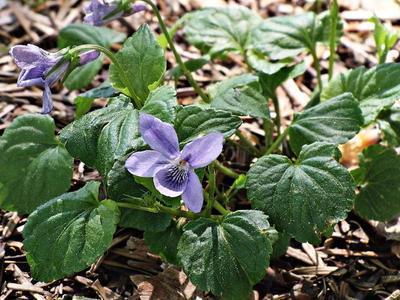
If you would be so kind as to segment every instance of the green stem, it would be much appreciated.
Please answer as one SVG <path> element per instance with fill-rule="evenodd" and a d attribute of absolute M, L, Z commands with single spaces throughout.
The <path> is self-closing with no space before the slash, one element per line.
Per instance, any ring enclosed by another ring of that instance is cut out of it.
<path fill-rule="evenodd" d="M 282 134 L 280 134 L 271 146 L 266 152 L 265 155 L 268 155 L 272 153 L 280 146 L 284 139 L 287 135 L 289 131 L 289 127 L 287 128 L 286 128 Z"/>
<path fill-rule="evenodd" d="M 194 89 L 196 93 L 200 96 L 205 103 L 210 103 L 210 100 L 200 87 L 198 86 L 191 73 L 187 68 L 182 59 L 179 53 L 178 53 L 167 28 L 161 16 L 156 4 L 153 3 L 152 0 L 141 0 L 144 2 L 151 6 L 151 7 L 159 22 L 160 27 L 175 57 L 178 64 L 183 72 L 189 83 Z"/>
<path fill-rule="evenodd" d="M 267 148 L 270 146 L 272 139 L 273 129 L 273 125 L 272 121 L 268 119 L 264 119 L 263 122 L 263 129 L 265 133 L 265 139 L 264 137 L 265 144 L 265 148 Z"/>
<path fill-rule="evenodd" d="M 322 82 L 321 73 L 321 68 L 320 63 L 317 56 L 316 52 L 316 48 L 314 46 L 311 50 L 311 54 L 313 58 L 313 64 L 316 71 L 317 72 L 318 86 L 319 91 L 321 91 L 323 86 Z"/>
<path fill-rule="evenodd" d="M 205 198 L 207 199 L 207 203 L 206 210 L 205 212 L 207 216 L 211 215 L 211 211 L 214 204 L 215 199 L 216 185 L 216 178 L 215 173 L 214 164 L 210 164 L 208 168 L 208 176 L 209 188 L 208 193 L 209 197 Z"/>
<path fill-rule="evenodd" d="M 329 49 L 330 47 L 329 66 L 328 77 L 330 81 L 333 75 L 333 70 L 336 53 L 336 37 L 337 31 L 338 11 L 338 5 L 337 0 L 332 0 L 330 11 L 331 24 L 330 33 L 330 42 Z"/>
<path fill-rule="evenodd" d="M 278 134 L 280 134 L 281 120 L 280 107 L 278 99 L 276 95 L 277 94 L 275 94 L 271 97 L 273 102 L 275 113 L 276 113 L 275 124 L 276 125 Z"/>
<path fill-rule="evenodd" d="M 213 206 L 215 209 L 223 215 L 225 215 L 223 216 L 227 215 L 230 211 L 224 208 L 219 202 L 215 201 L 214 200 Z"/>
<path fill-rule="evenodd" d="M 214 161 L 214 166 L 218 171 L 227 176 L 235 179 L 239 177 L 241 175 L 231 169 L 225 166 L 218 161 Z"/>
<path fill-rule="evenodd" d="M 86 50 L 96 50 L 101 52 L 106 55 L 115 66 L 118 70 L 118 72 L 123 83 L 127 88 L 129 92 L 129 93 L 134 101 L 136 108 L 141 108 L 142 104 L 138 97 L 136 95 L 134 91 L 134 88 L 131 86 L 129 78 L 127 78 L 124 67 L 122 67 L 112 52 L 106 48 L 98 45 L 91 44 L 88 44 L 84 45 L 78 46 L 72 49 L 71 51 L 76 52 L 80 52 Z"/>
<path fill-rule="evenodd" d="M 198 218 L 202 216 L 201 214 L 196 214 L 192 212 L 188 211 L 184 211 L 177 209 L 175 209 L 158 204 L 154 207 L 146 207 L 127 202 L 116 202 L 117 206 L 120 207 L 132 209 L 149 212 L 152 213 L 159 213 L 161 212 L 169 214 L 176 217 L 182 217 L 190 219 L 194 219 Z M 217 216 L 211 216 L 213 218 Z"/>
<path fill-rule="evenodd" d="M 239 137 L 239 139 L 246 149 L 254 156 L 259 156 L 259 150 L 244 136 L 242 134 L 239 130 L 236 130 L 235 134 Z"/>

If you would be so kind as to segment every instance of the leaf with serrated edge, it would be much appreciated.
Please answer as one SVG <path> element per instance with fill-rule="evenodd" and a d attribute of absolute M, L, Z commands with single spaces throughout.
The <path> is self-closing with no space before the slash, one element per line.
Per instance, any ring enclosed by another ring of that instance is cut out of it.
<path fill-rule="evenodd" d="M 65 48 L 69 46 L 73 46 L 87 44 L 93 44 L 102 46 L 107 48 L 111 47 L 115 43 L 123 42 L 126 37 L 127 36 L 123 33 L 118 32 L 105 27 L 97 27 L 86 24 L 71 24 L 61 29 L 58 39 L 58 48 Z"/>
<path fill-rule="evenodd" d="M 218 55 L 227 51 L 236 51 L 243 52 L 248 46 L 250 39 L 250 33 L 255 26 L 261 21 L 261 18 L 254 12 L 244 7 L 225 7 L 223 8 L 209 8 L 189 14 L 185 21 L 184 30 L 189 42 L 212 56 Z"/>
<path fill-rule="evenodd" d="M 361 113 L 358 103 L 350 93 L 346 93 L 308 109 L 303 112 L 296 115 L 294 120 L 289 129 L 290 144 L 294 152 L 298 154 L 303 145 L 319 141 L 340 144 L 345 143 L 356 135 L 363 123 L 363 119 Z"/>
<path fill-rule="evenodd" d="M 115 58 L 123 68 L 124 74 L 120 74 L 120 71 L 113 63 L 110 67 L 110 80 L 114 88 L 132 97 L 138 97 L 143 104 L 151 91 L 161 80 L 164 74 L 166 67 L 166 61 L 164 56 L 164 52 L 147 25 L 142 25 L 134 35 L 126 40 L 121 50 L 115 54 Z M 135 95 L 131 95 L 123 78 L 127 79 L 132 87 Z"/>
<path fill-rule="evenodd" d="M 111 244 L 119 218 L 119 210 L 115 203 L 110 200 L 99 202 L 98 197 L 99 182 L 90 182 L 78 191 L 64 194 L 41 206 L 30 215 L 24 229 L 24 247 L 27 252 L 27 259 L 31 269 L 32 275 L 35 279 L 47 282 L 62 278 L 84 269 L 97 260 L 107 249 Z"/>
<path fill-rule="evenodd" d="M 363 67 L 356 68 L 338 76 L 331 81 L 323 90 L 321 94 L 321 101 L 325 101 L 331 98 L 346 92 L 351 92 L 356 99 L 360 102 L 360 106 L 364 119 L 364 126 L 374 121 L 382 110 L 386 108 L 390 108 L 400 97 L 400 64 L 394 63 L 388 64 L 382 64 L 370 69 Z"/>
<path fill-rule="evenodd" d="M 359 194 L 357 196 L 355 204 L 355 211 L 362 216 L 368 219 L 383 221 L 389 221 L 400 213 L 400 157 L 394 149 L 385 147 L 381 145 L 373 145 L 363 151 L 360 162 L 360 170 L 363 175 L 363 179 L 360 183 L 361 187 Z"/>
<path fill-rule="evenodd" d="M 348 171 L 334 159 L 339 157 L 337 147 L 333 144 L 317 142 L 303 147 L 298 159 L 295 164 L 285 156 L 279 155 L 268 155 L 261 158 L 252 166 L 248 174 L 247 186 L 248 196 L 252 203 L 252 207 L 268 213 L 272 223 L 276 226 L 277 230 L 288 233 L 301 242 L 307 242 L 318 243 L 323 232 L 329 225 L 345 218 L 352 207 L 355 196 L 353 179 Z"/>
<path fill-rule="evenodd" d="M 269 18 L 261 23 L 252 33 L 252 45 L 258 50 L 268 55 L 270 59 L 278 60 L 293 57 L 305 51 L 310 51 L 320 39 L 321 25 L 319 18 L 312 12 L 293 16 L 281 16 Z"/>
<path fill-rule="evenodd" d="M 143 107 L 141 111 L 154 116 L 165 122 L 172 123 L 175 118 L 175 109 L 177 105 L 176 90 L 172 87 L 167 85 L 158 88 L 151 92 Z"/>
<path fill-rule="evenodd" d="M 65 192 L 69 189 L 73 170 L 72 166 L 73 162 L 72 158 L 63 146 L 57 140 L 55 136 L 55 125 L 53 120 L 48 116 L 36 114 L 34 115 L 26 115 L 16 118 L 13 122 L 6 130 L 0 140 L 0 181 L 1 185 L 0 198 L 0 206 L 4 209 L 11 210 L 15 210 L 21 213 L 30 213 L 38 206 L 42 204 L 56 196 Z"/>
<path fill-rule="evenodd" d="M 210 219 L 202 218 L 189 222 L 184 228 L 184 232 L 178 244 L 178 257 L 185 271 L 193 283 L 203 291 L 210 291 L 217 296 L 221 296 L 225 299 L 246 299 L 252 290 L 252 286 L 265 276 L 265 271 L 269 263 L 269 257 L 272 251 L 272 244 L 269 238 L 269 232 L 270 228 L 267 217 L 261 211 L 248 210 L 244 211 L 237 211 L 226 215 L 220 223 Z"/>
<path fill-rule="evenodd" d="M 180 239 L 183 232 L 182 230 L 175 221 L 172 221 L 170 225 L 164 230 L 160 232 L 149 231 L 145 231 L 144 236 L 145 243 L 149 246 L 150 250 L 160 256 L 165 260 L 172 264 L 180 265 L 179 261 L 177 257 L 177 247 Z"/>
<path fill-rule="evenodd" d="M 258 82 L 258 77 L 248 74 L 243 74 L 223 81 L 210 88 L 210 95 L 212 99 L 210 106 L 216 109 L 229 111 L 240 116 L 248 116 L 257 117 L 265 119 L 269 119 L 269 111 L 265 97 L 261 93 L 261 88 Z"/>
<path fill-rule="evenodd" d="M 112 168 L 114 161 L 134 150 L 144 146 L 144 142 L 140 137 L 138 121 L 139 112 L 133 108 L 127 97 L 121 96 L 112 99 L 111 103 L 105 108 L 99 109 L 85 115 L 64 128 L 60 134 L 60 138 L 65 144 L 67 149 L 74 157 L 79 159 L 91 167 L 96 167 L 104 176 Z"/>
<path fill-rule="evenodd" d="M 186 106 L 179 109 L 175 121 L 175 128 L 178 135 L 179 141 L 183 143 L 188 142 L 202 135 L 205 135 L 212 132 L 221 132 L 226 137 L 230 137 L 242 123 L 241 119 L 237 116 L 233 116 L 228 112 L 212 109 L 203 109 L 197 106 Z"/>

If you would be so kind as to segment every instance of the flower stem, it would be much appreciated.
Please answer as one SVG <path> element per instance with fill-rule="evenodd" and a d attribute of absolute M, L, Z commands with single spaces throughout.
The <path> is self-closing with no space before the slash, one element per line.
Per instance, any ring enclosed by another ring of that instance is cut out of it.
<path fill-rule="evenodd" d="M 214 201 L 213 206 L 214 208 L 224 216 L 228 214 L 230 211 L 224 208 L 218 201 Z"/>
<path fill-rule="evenodd" d="M 282 134 L 280 134 L 274 142 L 268 149 L 265 153 L 265 155 L 268 155 L 272 153 L 280 146 L 284 139 L 287 135 L 289 131 L 289 127 L 287 127 Z"/>
<path fill-rule="evenodd" d="M 216 185 L 216 180 L 214 164 L 210 164 L 208 168 L 208 180 L 209 184 L 208 197 L 206 197 L 207 203 L 206 209 L 205 212 L 207 216 L 211 215 L 211 211 L 214 204 L 215 199 Z"/>
<path fill-rule="evenodd" d="M 323 86 L 322 82 L 321 73 L 321 66 L 319 60 L 317 56 L 316 49 L 315 44 L 311 50 L 311 54 L 313 58 L 313 64 L 316 71 L 317 72 L 318 88 L 319 91 L 322 91 Z"/>
<path fill-rule="evenodd" d="M 152 207 L 146 207 L 127 202 L 116 202 L 117 206 L 120 207 L 132 209 L 149 212 L 152 213 L 160 213 L 160 212 L 169 214 L 176 217 L 181 217 L 191 219 L 195 219 L 203 216 L 200 214 L 196 214 L 192 212 L 188 211 L 183 211 L 178 209 L 174 209 L 157 203 L 156 206 Z M 217 216 L 209 216 L 212 218 L 219 217 Z"/>
<path fill-rule="evenodd" d="M 246 149 L 254 156 L 259 156 L 259 151 L 242 133 L 238 130 L 237 129 L 235 133 L 239 138 L 239 139 L 243 144 Z"/>
<path fill-rule="evenodd" d="M 129 78 L 127 78 L 126 74 L 124 70 L 125 70 L 118 61 L 112 51 L 111 51 L 104 47 L 98 45 L 90 44 L 86 44 L 79 46 L 75 47 L 70 51 L 76 52 L 80 52 L 86 50 L 96 50 L 101 52 L 106 55 L 115 66 L 118 70 L 119 75 L 120 74 L 122 82 L 127 88 L 135 104 L 136 108 L 141 108 L 142 104 L 138 97 L 137 97 L 131 84 Z"/>
<path fill-rule="evenodd" d="M 179 66 L 187 79 L 189 83 L 194 89 L 196 93 L 200 96 L 205 103 L 210 103 L 210 99 L 208 97 L 199 86 L 198 86 L 191 73 L 187 68 L 183 61 L 174 44 L 172 40 L 168 30 L 164 22 L 156 5 L 150 0 L 141 0 L 144 2 L 151 6 L 151 7 L 159 22 L 160 27 L 174 55 Z"/>
<path fill-rule="evenodd" d="M 220 172 L 227 176 L 235 179 L 239 177 L 241 175 L 239 174 L 233 170 L 223 165 L 223 164 L 216 160 L 215 162 L 214 160 L 214 167 Z"/>
<path fill-rule="evenodd" d="M 336 48 L 336 33 L 337 29 L 338 13 L 338 5 L 337 0 L 332 0 L 330 10 L 331 27 L 330 30 L 330 41 L 329 48 L 330 50 L 329 63 L 328 77 L 330 81 L 333 75 L 333 70 L 335 58 Z"/>
<path fill-rule="evenodd" d="M 275 93 L 274 94 L 271 98 L 273 103 L 274 108 L 276 115 L 275 119 L 275 123 L 277 130 L 278 134 L 280 134 L 281 128 L 280 130 L 281 124 L 281 118 L 280 107 L 278 99 Z"/>

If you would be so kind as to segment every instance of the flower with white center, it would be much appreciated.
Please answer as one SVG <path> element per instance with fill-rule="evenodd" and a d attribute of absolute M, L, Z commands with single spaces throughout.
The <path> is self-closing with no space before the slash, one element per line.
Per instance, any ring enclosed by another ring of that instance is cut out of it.
<path fill-rule="evenodd" d="M 141 113 L 139 122 L 141 134 L 144 140 L 152 149 L 134 153 L 128 159 L 125 164 L 128 171 L 135 176 L 146 177 L 153 177 L 154 184 L 157 190 L 162 194 L 171 197 L 181 196 L 188 209 L 194 212 L 200 212 L 204 201 L 202 185 L 194 170 L 209 165 L 219 156 L 222 151 L 224 138 L 222 134 L 218 132 L 211 133 L 196 139 L 183 147 L 180 152 L 178 138 L 173 126 L 158 119 L 150 115 Z"/>

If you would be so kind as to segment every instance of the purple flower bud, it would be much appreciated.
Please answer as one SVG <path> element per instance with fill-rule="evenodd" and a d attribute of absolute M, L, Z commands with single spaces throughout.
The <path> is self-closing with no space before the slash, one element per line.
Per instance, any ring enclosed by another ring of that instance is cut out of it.
<path fill-rule="evenodd" d="M 205 167 L 217 158 L 222 151 L 223 143 L 224 138 L 222 134 L 217 132 L 198 138 L 185 146 L 182 151 L 179 151 L 179 144 L 177 135 L 172 125 L 163 122 L 153 116 L 142 113 L 139 122 L 141 135 L 144 140 L 153 150 L 149 150 L 137 152 L 131 155 L 126 162 L 125 166 L 130 173 L 136 176 L 147 177 L 153 177 L 154 184 L 157 190 L 164 195 L 171 197 L 176 197 L 181 195 L 186 206 L 193 212 L 200 212 L 204 201 L 202 186 L 200 181 L 193 169 Z"/>
<path fill-rule="evenodd" d="M 22 69 L 17 82 L 18 86 L 24 87 L 35 86 L 39 86 L 44 88 L 42 113 L 46 114 L 51 112 L 53 107 L 50 87 L 56 83 L 67 71 L 70 65 L 70 60 L 65 58 L 65 51 L 61 51 L 54 53 L 50 53 L 34 45 L 29 44 L 27 45 L 18 45 L 11 48 L 10 53 L 18 67 Z M 85 64 L 97 58 L 99 54 L 97 51 L 90 51 L 82 54 L 79 59 L 81 65 Z"/>
<path fill-rule="evenodd" d="M 79 55 L 80 63 L 81 66 L 86 64 L 95 60 L 100 56 L 100 52 L 95 50 L 92 50 L 82 53 Z"/>
<path fill-rule="evenodd" d="M 105 0 L 91 0 L 91 2 L 85 7 L 84 12 L 85 12 L 84 23 L 95 26 L 101 26 L 113 20 L 115 20 L 125 16 L 128 16 L 145 10 L 147 5 L 141 4 L 132 4 L 129 9 L 125 10 L 123 8 L 120 0 L 109 1 Z"/>

